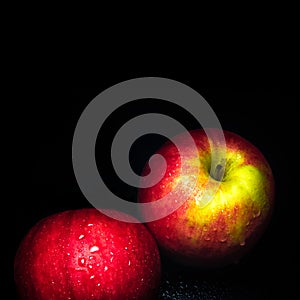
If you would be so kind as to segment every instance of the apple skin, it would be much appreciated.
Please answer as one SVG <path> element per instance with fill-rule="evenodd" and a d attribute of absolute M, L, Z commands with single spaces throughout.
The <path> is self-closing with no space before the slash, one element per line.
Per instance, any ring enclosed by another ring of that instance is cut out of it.
<path fill-rule="evenodd" d="M 203 128 L 178 135 L 176 139 L 185 146 L 186 136 L 190 133 L 196 143 L 200 160 L 200 174 L 194 174 L 195 153 L 189 153 L 190 149 L 187 145 L 185 151 L 188 156 L 188 165 L 190 176 L 198 176 L 196 186 L 190 190 L 188 176 L 184 181 L 188 183 L 181 191 L 181 195 L 192 195 L 177 210 L 163 218 L 146 224 L 156 239 L 162 251 L 172 259 L 182 264 L 206 268 L 216 268 L 235 263 L 248 252 L 252 249 L 264 232 L 270 220 L 274 204 L 274 180 L 270 166 L 260 151 L 252 144 L 235 133 L 223 131 L 226 143 L 226 164 L 224 176 L 221 182 L 214 179 L 209 184 L 211 161 L 210 144 L 207 136 Z M 168 142 L 155 153 L 162 155 L 166 159 L 167 167 L 163 180 L 151 187 L 139 189 L 138 198 L 140 203 L 150 203 L 162 198 L 173 190 L 180 175 L 180 167 L 181 163 L 178 150 L 173 143 Z M 219 185 L 211 201 L 205 206 L 201 207 L 201 196 L 205 188 L 210 189 L 214 182 Z M 154 204 L 146 211 L 142 211 L 142 215 L 150 214 L 155 217 L 157 208 Z M 142 175 L 146 175 L 149 171 L 149 166 L 145 165 Z M 209 129 L 213 131 L 218 129 Z"/>
<path fill-rule="evenodd" d="M 140 223 L 125 223 L 106 216 L 95 209 L 90 208 L 63 212 L 52 215 L 38 222 L 28 233 L 23 240 L 16 254 L 14 268 L 16 285 L 21 298 L 33 300 L 70 299 L 86 300 L 93 299 L 155 299 L 159 288 L 161 272 L 160 257 L 156 243 L 146 227 Z"/>

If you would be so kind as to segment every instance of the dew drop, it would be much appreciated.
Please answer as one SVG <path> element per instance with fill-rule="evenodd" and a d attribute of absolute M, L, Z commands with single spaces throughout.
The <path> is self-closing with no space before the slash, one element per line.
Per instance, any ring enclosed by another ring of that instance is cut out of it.
<path fill-rule="evenodd" d="M 84 235 L 82 234 L 77 238 L 80 240 L 84 238 Z"/>
<path fill-rule="evenodd" d="M 131 261 L 129 259 L 128 264 L 129 267 L 131 265 Z"/>
<path fill-rule="evenodd" d="M 245 245 L 245 241 L 241 241 L 240 244 L 240 246 L 244 246 Z"/>
<path fill-rule="evenodd" d="M 97 246 L 92 246 L 90 249 L 91 254 L 92 253 L 95 252 L 99 250 L 99 247 Z"/>
<path fill-rule="evenodd" d="M 85 259 L 83 258 L 79 258 L 78 260 L 78 264 L 81 266 L 85 266 Z"/>
<path fill-rule="evenodd" d="M 89 277 L 91 278 L 89 279 L 93 279 L 95 276 L 95 275 L 93 275 Z"/>
<path fill-rule="evenodd" d="M 258 210 L 253 213 L 253 217 L 255 218 L 260 216 L 261 212 L 262 211 Z"/>
<path fill-rule="evenodd" d="M 90 261 L 91 260 L 95 259 L 95 257 L 93 256 L 89 256 Z"/>
<path fill-rule="evenodd" d="M 94 225 L 91 223 L 90 223 L 86 226 L 90 226 L 89 227 Z"/>
<path fill-rule="evenodd" d="M 106 265 L 104 268 L 104 271 L 107 271 L 108 269 L 108 267 Z"/>
<path fill-rule="evenodd" d="M 126 250 L 129 248 L 126 246 L 123 248 Z"/>
<path fill-rule="evenodd" d="M 97 284 L 98 288 L 101 284 L 99 283 Z"/>
<path fill-rule="evenodd" d="M 92 265 L 88 265 L 88 266 L 91 270 L 93 267 Z"/>

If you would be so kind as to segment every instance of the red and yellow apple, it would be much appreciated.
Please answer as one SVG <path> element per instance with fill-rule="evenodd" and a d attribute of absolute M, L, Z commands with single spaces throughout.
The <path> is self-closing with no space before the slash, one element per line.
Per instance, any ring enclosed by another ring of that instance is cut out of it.
<path fill-rule="evenodd" d="M 146 210 L 142 211 L 142 215 L 151 214 L 154 218 L 163 207 L 154 205 L 156 200 L 163 198 L 174 190 L 179 180 L 187 183 L 181 187 L 181 194 L 177 193 L 174 201 L 178 203 L 178 197 L 189 195 L 187 200 L 177 209 L 166 217 L 147 223 L 148 227 L 156 239 L 162 251 L 180 263 L 211 268 L 224 266 L 237 261 L 254 246 L 265 230 L 270 219 L 274 198 L 274 183 L 271 168 L 262 154 L 253 144 L 236 134 L 227 131 L 223 131 L 226 144 L 218 145 L 225 155 L 225 170 L 220 170 L 221 164 L 211 165 L 211 142 L 203 129 L 180 134 L 176 139 L 182 143 L 184 149 L 188 134 L 192 135 L 197 148 L 190 148 L 186 145 L 185 165 L 188 170 L 185 174 L 185 178 L 180 178 L 182 162 L 177 147 L 169 141 L 156 152 L 165 158 L 167 165 L 165 174 L 160 182 L 150 187 L 139 189 L 139 203 L 154 203 Z M 205 191 L 212 197 L 205 206 L 202 197 Z M 200 166 L 196 175 L 194 166 L 198 163 L 200 158 Z M 143 176 L 149 172 L 149 165 L 145 166 Z M 189 149 L 197 149 L 198 155 L 194 153 Z M 189 183 L 197 177 L 195 185 Z M 163 173 L 163 166 L 157 165 L 156 168 L 161 168 Z M 217 132 L 215 128 L 210 132 Z M 173 205 L 169 203 L 165 205 Z"/>
<path fill-rule="evenodd" d="M 139 223 L 125 223 L 106 216 L 95 209 L 82 209 L 57 213 L 42 220 L 35 225 L 25 237 L 20 246 L 16 255 L 14 268 L 15 272 L 15 281 L 21 299 L 39 300 L 80 299 L 78 300 L 101 299 L 155 299 L 157 294 L 160 281 L 160 258 L 156 242 L 143 224 Z"/>

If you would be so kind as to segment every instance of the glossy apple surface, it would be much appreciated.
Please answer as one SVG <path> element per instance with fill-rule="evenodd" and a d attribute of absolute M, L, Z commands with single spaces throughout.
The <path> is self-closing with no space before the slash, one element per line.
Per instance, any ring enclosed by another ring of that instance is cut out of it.
<path fill-rule="evenodd" d="M 160 281 L 160 258 L 156 242 L 143 224 L 122 222 L 108 217 L 95 209 L 80 209 L 82 210 L 65 211 L 48 217 L 40 221 L 31 229 L 22 242 L 16 255 L 14 268 L 16 285 L 22 299 L 48 299 L 78 299 L 82 300 L 97 299 L 152 299 L 156 297 Z"/>
<path fill-rule="evenodd" d="M 185 179 L 186 185 L 182 187 L 181 196 L 191 195 L 178 209 L 166 217 L 156 221 L 150 222 L 147 225 L 163 251 L 172 258 L 181 263 L 206 267 L 218 267 L 230 264 L 237 261 L 254 246 L 265 230 L 270 218 L 273 206 L 274 192 L 274 181 L 270 166 L 260 151 L 252 144 L 238 135 L 224 130 L 226 145 L 226 165 L 221 182 L 218 168 L 211 170 L 211 147 L 204 130 L 195 130 L 190 132 L 197 146 L 200 162 L 200 172 L 194 175 L 195 153 L 189 153 L 188 144 L 185 150 L 187 154 L 189 174 Z M 172 142 L 168 142 L 156 153 L 161 155 L 166 159 L 167 169 L 163 178 L 160 182 L 149 188 L 140 188 L 139 193 L 139 202 L 150 203 L 162 198 L 174 189 L 179 179 L 181 162 L 178 150 Z M 212 190 L 212 196 L 209 203 L 203 207 L 202 198 L 205 189 Z M 142 211 L 143 216 L 150 213 L 155 216 L 157 207 L 153 205 L 148 211 Z M 184 145 L 188 132 L 178 136 L 177 140 Z M 189 183 L 190 179 L 197 177 L 196 186 L 191 190 Z M 149 171 L 147 164 L 142 174 L 146 175 Z"/>

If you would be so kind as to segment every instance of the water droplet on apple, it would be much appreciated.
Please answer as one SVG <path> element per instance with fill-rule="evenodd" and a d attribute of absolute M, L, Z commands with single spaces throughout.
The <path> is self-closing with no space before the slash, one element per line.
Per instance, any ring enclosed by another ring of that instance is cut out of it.
<path fill-rule="evenodd" d="M 89 227 L 94 225 L 91 223 L 90 223 L 86 226 L 90 226 Z"/>
<path fill-rule="evenodd" d="M 212 239 L 210 237 L 206 236 L 204 238 L 205 241 L 210 241 Z"/>
<path fill-rule="evenodd" d="M 91 260 L 95 259 L 95 257 L 93 256 L 89 256 L 90 261 Z"/>
<path fill-rule="evenodd" d="M 79 258 L 78 260 L 78 264 L 81 266 L 85 266 L 85 259 L 83 258 Z"/>
<path fill-rule="evenodd" d="M 97 286 L 99 287 L 101 284 L 102 283 L 98 283 Z"/>
<path fill-rule="evenodd" d="M 92 279 L 96 276 L 94 275 L 92 275 L 91 274 L 90 279 Z"/>
<path fill-rule="evenodd" d="M 129 267 L 131 265 L 131 261 L 129 259 L 128 264 Z"/>
<path fill-rule="evenodd" d="M 88 265 L 88 266 L 91 270 L 93 267 L 92 265 Z"/>
<path fill-rule="evenodd" d="M 220 239 L 219 237 L 219 242 L 224 243 L 227 241 L 227 237 L 221 237 Z"/>
<path fill-rule="evenodd" d="M 84 238 L 84 235 L 82 234 L 77 238 L 80 240 Z"/>
<path fill-rule="evenodd" d="M 260 216 L 261 212 L 259 209 L 256 211 L 254 211 L 253 216 L 255 218 Z"/>
<path fill-rule="evenodd" d="M 245 241 L 241 241 L 240 244 L 240 246 L 244 246 L 245 245 Z"/>
<path fill-rule="evenodd" d="M 126 246 L 123 248 L 126 250 L 129 248 Z"/>
<path fill-rule="evenodd" d="M 91 254 L 92 253 L 95 252 L 99 250 L 99 247 L 97 246 L 92 246 L 90 249 Z"/>

